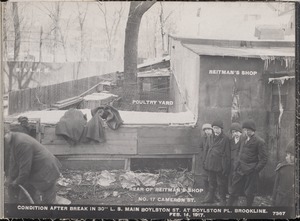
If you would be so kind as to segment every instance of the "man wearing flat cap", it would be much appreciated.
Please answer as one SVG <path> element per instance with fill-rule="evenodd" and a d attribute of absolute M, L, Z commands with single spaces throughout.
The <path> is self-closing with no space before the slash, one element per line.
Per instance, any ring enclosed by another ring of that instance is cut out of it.
<path fill-rule="evenodd" d="M 9 196 L 17 196 L 20 203 L 26 202 L 25 197 L 21 194 L 19 194 L 19 184 L 29 192 L 35 203 L 40 203 L 39 192 L 42 197 L 41 202 L 47 204 L 52 204 L 56 203 L 56 183 L 60 175 L 60 169 L 61 165 L 57 158 L 35 139 L 25 133 L 15 132 L 11 132 L 9 128 L 5 127 L 4 133 L 5 147 L 4 149 L 6 157 L 5 167 L 6 173 L 6 183 L 8 186 Z"/>
<path fill-rule="evenodd" d="M 246 197 L 246 202 L 247 206 L 252 206 L 256 192 L 259 175 L 259 173 L 265 166 L 267 162 L 267 155 L 266 148 L 264 140 L 255 134 L 256 128 L 255 122 L 252 120 L 247 120 L 243 122 L 242 127 L 244 131 L 246 137 L 242 142 L 238 158 L 234 172 L 232 180 L 232 186 L 230 195 L 227 206 L 231 206 L 235 204 L 241 194 L 244 193 Z"/>
<path fill-rule="evenodd" d="M 203 176 L 202 177 L 204 189 L 205 193 L 208 193 L 209 187 L 209 183 L 208 172 L 205 168 L 204 164 L 208 150 L 211 145 L 213 136 L 213 132 L 212 125 L 208 123 L 204 123 L 202 127 L 203 135 L 201 138 L 200 143 L 200 148 L 202 151 L 203 172 Z"/>
<path fill-rule="evenodd" d="M 209 190 L 208 194 L 203 202 L 204 203 L 214 203 L 216 190 L 218 188 L 221 201 L 220 205 L 225 206 L 226 204 L 227 180 L 230 169 L 230 148 L 229 139 L 223 132 L 223 123 L 220 119 L 213 122 L 212 127 L 214 132 L 214 136 L 213 141 L 207 152 L 207 155 L 204 164 L 205 168 L 209 173 Z"/>
<path fill-rule="evenodd" d="M 275 180 L 272 197 L 272 202 L 273 206 L 285 206 L 294 207 L 295 203 L 294 179 L 295 179 L 294 167 L 295 161 L 295 141 L 293 138 L 288 144 L 286 149 L 286 153 L 285 160 L 277 165 L 276 170 L 275 168 L 276 173 Z"/>
<path fill-rule="evenodd" d="M 238 157 L 238 156 L 240 149 L 242 136 L 242 128 L 240 124 L 236 122 L 235 122 L 231 124 L 230 131 L 231 136 L 230 141 L 231 156 L 230 167 L 230 171 L 228 181 L 228 185 L 229 193 L 231 188 L 232 183 L 232 179 L 233 173 Z"/>

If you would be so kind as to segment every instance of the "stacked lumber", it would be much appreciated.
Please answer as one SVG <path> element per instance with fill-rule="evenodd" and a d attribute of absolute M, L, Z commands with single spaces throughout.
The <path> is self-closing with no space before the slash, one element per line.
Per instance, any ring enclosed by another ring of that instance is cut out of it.
<path fill-rule="evenodd" d="M 50 106 L 53 108 L 58 109 L 62 109 L 67 108 L 73 105 L 79 104 L 83 99 L 82 97 L 76 96 L 71 98 L 70 98 L 59 101 L 52 105 Z"/>

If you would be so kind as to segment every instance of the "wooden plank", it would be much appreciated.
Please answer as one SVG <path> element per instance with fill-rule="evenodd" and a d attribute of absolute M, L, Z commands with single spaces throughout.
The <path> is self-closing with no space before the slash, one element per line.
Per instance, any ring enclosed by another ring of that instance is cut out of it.
<path fill-rule="evenodd" d="M 49 95 L 48 96 L 49 100 L 49 104 L 55 103 L 53 97 L 54 99 L 54 94 L 53 90 L 54 92 L 53 88 L 54 90 L 54 85 L 50 85 L 49 88 Z"/>
<path fill-rule="evenodd" d="M 120 169 L 124 169 L 124 159 L 122 160 L 102 160 L 100 159 L 98 160 L 82 159 L 75 160 L 71 159 L 63 159 L 59 158 L 61 161 L 63 168 L 64 168 L 72 170 L 84 170 L 91 171 L 89 170 L 98 171 L 107 170 Z"/>
<path fill-rule="evenodd" d="M 16 113 L 17 108 L 16 107 L 17 103 L 18 105 L 17 96 L 17 92 L 15 91 L 13 91 L 9 93 L 9 104 L 8 102 L 9 108 L 9 114 L 13 114 Z"/>
<path fill-rule="evenodd" d="M 151 127 L 147 128 L 139 128 L 138 133 L 138 138 L 142 138 L 143 137 L 147 138 L 167 137 L 188 137 L 190 133 L 191 129 L 191 127 Z"/>
<path fill-rule="evenodd" d="M 165 137 L 147 138 L 139 138 L 138 141 L 140 145 L 149 145 L 163 144 L 161 145 L 165 144 L 169 145 L 174 144 L 174 145 L 179 144 L 189 144 L 190 142 L 190 141 L 187 137 L 181 136 L 179 137 Z"/>
<path fill-rule="evenodd" d="M 165 145 L 161 144 L 153 145 L 140 145 L 140 143 L 138 143 L 138 154 L 180 154 L 192 154 L 197 153 L 199 152 L 198 148 L 194 148 L 188 145 L 179 145 L 181 144 L 175 145 Z"/>
<path fill-rule="evenodd" d="M 30 90 L 30 98 L 31 96 L 30 105 L 30 110 L 35 110 L 35 99 L 36 101 L 35 94 L 35 90 L 37 89 L 33 88 Z"/>
<path fill-rule="evenodd" d="M 65 84 L 61 86 L 64 86 L 60 88 L 61 93 L 65 94 L 64 95 L 64 98 L 63 99 L 70 97 L 72 97 L 72 85 L 71 87 L 72 82 L 65 82 Z"/>
<path fill-rule="evenodd" d="M 117 130 L 112 130 L 108 128 L 105 128 L 105 138 L 108 140 L 137 140 L 137 132 L 136 128 L 132 128 L 122 127 Z M 61 136 L 57 136 L 55 133 L 55 126 L 45 126 L 44 136 L 43 140 L 53 141 L 56 140 L 63 140 L 63 137 Z"/>
<path fill-rule="evenodd" d="M 30 110 L 30 106 L 31 94 L 31 89 L 28 89 L 27 96 L 26 97 L 25 104 L 26 106 L 25 107 L 26 111 Z"/>
<path fill-rule="evenodd" d="M 126 158 L 125 161 L 124 169 L 128 171 L 130 171 L 131 161 L 131 159 L 130 158 Z"/>
<path fill-rule="evenodd" d="M 17 98 L 17 102 L 18 100 L 17 105 L 17 111 L 16 109 L 17 113 L 19 113 L 23 112 L 22 107 L 22 93 L 23 95 L 22 91 L 18 91 L 17 96 L 18 94 Z"/>
<path fill-rule="evenodd" d="M 63 88 L 63 84 L 56 84 L 58 85 L 54 85 L 53 92 L 54 93 L 53 102 L 58 102 L 56 101 L 64 99 L 68 97 L 66 93 L 62 92 L 64 91 L 60 89 Z"/>
<path fill-rule="evenodd" d="M 192 160 L 192 165 L 191 172 L 194 173 L 195 173 L 195 171 L 196 167 L 195 169 L 196 161 L 196 154 L 194 154 Z"/>
<path fill-rule="evenodd" d="M 22 90 L 24 91 L 20 91 L 19 95 L 20 94 L 19 100 L 20 98 L 19 109 L 18 111 L 22 113 L 23 112 L 25 111 L 25 105 L 24 101 L 25 103 L 26 90 Z"/>
<path fill-rule="evenodd" d="M 140 159 L 138 158 L 144 159 L 155 158 L 159 159 L 163 158 L 168 159 L 187 158 L 191 158 L 192 160 L 193 155 L 196 155 L 193 153 L 189 154 L 179 154 L 181 155 L 177 154 L 149 154 L 129 156 L 127 156 L 133 159 Z"/>
<path fill-rule="evenodd" d="M 118 146 L 122 148 L 124 146 L 137 146 L 137 141 L 132 139 L 133 140 L 106 140 L 102 143 L 105 143 L 109 145 Z M 66 140 L 64 140 L 61 136 L 60 139 L 51 140 L 47 139 L 42 139 L 41 143 L 45 145 L 69 145 Z M 86 145 L 91 145 L 88 143 L 86 143 Z"/>
<path fill-rule="evenodd" d="M 101 143 L 99 144 L 95 144 L 91 145 L 85 144 L 81 144 L 74 147 L 72 147 L 64 145 L 45 145 L 46 148 L 55 155 L 74 155 L 89 154 L 93 155 L 98 154 L 106 154 L 111 155 L 118 154 L 122 154 L 126 155 L 131 154 L 135 154 L 137 153 L 137 149 L 136 144 L 131 146 L 119 146 L 113 145 L 106 143 Z"/>
<path fill-rule="evenodd" d="M 8 114 L 9 116 L 12 112 L 12 110 L 13 96 L 11 91 L 9 94 L 8 92 Z"/>
<path fill-rule="evenodd" d="M 46 138 L 47 139 L 43 138 L 41 139 L 41 143 L 45 145 L 68 145 L 67 141 L 62 138 L 64 137 L 61 137 L 57 136 L 61 139 L 56 139 L 52 140 L 54 139 L 51 140 Z"/>
<path fill-rule="evenodd" d="M 128 146 L 137 145 L 137 143 L 136 139 L 132 139 L 114 140 L 107 140 L 106 138 L 105 143 L 106 143 L 110 145 L 118 146 L 122 147 L 123 146 Z M 48 139 L 44 137 L 41 141 L 42 144 L 47 145 L 68 145 L 67 141 L 61 136 L 58 136 L 56 137 L 60 139 Z"/>

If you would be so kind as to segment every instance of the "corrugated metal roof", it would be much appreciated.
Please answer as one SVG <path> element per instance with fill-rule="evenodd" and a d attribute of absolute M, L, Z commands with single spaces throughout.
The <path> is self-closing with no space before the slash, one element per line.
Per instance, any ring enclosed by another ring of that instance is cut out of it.
<path fill-rule="evenodd" d="M 192 44 L 187 44 L 183 43 L 183 47 L 184 46 L 196 53 L 200 55 L 222 56 L 246 57 L 256 57 L 260 58 L 277 57 L 295 57 L 295 49 L 292 47 L 275 47 L 263 48 L 236 47 L 238 48 L 230 47 L 224 47 L 208 45 Z"/>

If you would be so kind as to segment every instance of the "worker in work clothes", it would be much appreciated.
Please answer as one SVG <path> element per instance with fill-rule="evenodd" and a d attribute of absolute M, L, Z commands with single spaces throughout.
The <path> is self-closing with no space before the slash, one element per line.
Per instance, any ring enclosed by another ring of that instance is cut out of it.
<path fill-rule="evenodd" d="M 208 150 L 212 142 L 213 134 L 213 132 L 211 124 L 206 123 L 202 125 L 202 130 L 204 134 L 201 138 L 200 143 L 200 148 L 202 149 L 202 153 L 203 171 L 202 175 L 203 174 L 202 178 L 203 182 L 204 190 L 205 193 L 208 193 L 209 187 L 208 172 L 205 168 L 204 163 L 207 153 Z"/>
<path fill-rule="evenodd" d="M 17 196 L 20 203 L 26 200 L 25 195 L 21 193 L 18 185 L 22 185 L 28 192 L 35 203 L 39 203 L 52 204 L 56 202 L 56 183 L 60 175 L 60 169 L 61 165 L 57 158 L 51 153 L 41 144 L 38 141 L 26 134 L 18 132 L 12 132 L 7 128 L 5 128 L 5 151 L 8 152 L 9 163 L 8 168 L 8 174 L 6 174 L 6 182 L 9 186 L 9 196 Z M 40 195 L 42 196 L 40 201 Z"/>
<path fill-rule="evenodd" d="M 205 168 L 209 174 L 209 191 L 207 196 L 202 203 L 215 203 L 215 196 L 217 188 L 218 188 L 219 195 L 221 200 L 221 206 L 226 205 L 226 191 L 228 176 L 230 169 L 230 148 L 229 139 L 223 132 L 223 122 L 220 120 L 215 120 L 212 125 L 214 134 L 213 141 L 207 152 L 206 158 L 204 164 Z"/>
<path fill-rule="evenodd" d="M 266 148 L 264 140 L 255 134 L 256 128 L 255 122 L 252 120 L 246 120 L 242 125 L 246 138 L 242 142 L 240 151 L 237 163 L 234 172 L 232 180 L 232 186 L 230 195 L 227 206 L 231 206 L 237 202 L 239 196 L 244 192 L 246 198 L 247 206 L 252 206 L 256 192 L 259 177 L 259 173 L 265 166 L 267 162 L 267 157 Z"/>
<path fill-rule="evenodd" d="M 287 206 L 294 207 L 295 203 L 294 194 L 294 174 L 295 151 L 294 138 L 288 145 L 286 149 L 286 154 L 285 161 L 281 163 L 278 164 L 276 168 L 276 174 L 273 192 L 272 198 L 272 202 L 273 206 Z"/>
<path fill-rule="evenodd" d="M 238 156 L 240 149 L 242 136 L 242 128 L 240 124 L 236 122 L 235 122 L 231 124 L 230 131 L 231 137 L 230 142 L 231 156 L 230 167 L 230 171 L 228 181 L 228 188 L 229 192 L 231 192 L 232 178 L 234 169 L 237 162 Z"/>

